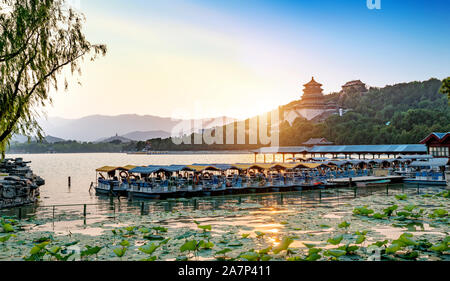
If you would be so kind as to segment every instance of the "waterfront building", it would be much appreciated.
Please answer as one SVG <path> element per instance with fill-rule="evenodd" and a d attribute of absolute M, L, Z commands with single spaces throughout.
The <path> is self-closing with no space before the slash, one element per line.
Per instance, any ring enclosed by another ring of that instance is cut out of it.
<path fill-rule="evenodd" d="M 423 140 L 419 143 L 426 145 L 427 147 L 428 153 L 434 157 L 439 158 L 450 158 L 450 132 L 445 132 L 447 133 L 433 133 L 428 136 Z"/>
<path fill-rule="evenodd" d="M 333 142 L 329 142 L 327 139 L 323 138 L 312 138 L 307 141 L 308 142 L 303 143 L 304 146 L 311 147 L 317 145 L 331 145 L 335 144 Z"/>
<path fill-rule="evenodd" d="M 284 163 L 286 156 L 296 157 L 300 156 L 304 159 L 309 157 L 336 158 L 352 159 L 353 157 L 357 157 L 357 159 L 372 159 L 385 157 L 390 158 L 396 158 L 402 155 L 423 155 L 427 154 L 427 147 L 422 144 L 404 144 L 400 145 L 315 145 L 312 147 L 301 146 L 281 147 L 264 147 L 251 151 L 254 153 L 255 163 L 257 155 L 264 155 L 265 160 L 267 155 L 273 155 L 270 159 L 274 160 L 276 155 L 282 155 Z"/>

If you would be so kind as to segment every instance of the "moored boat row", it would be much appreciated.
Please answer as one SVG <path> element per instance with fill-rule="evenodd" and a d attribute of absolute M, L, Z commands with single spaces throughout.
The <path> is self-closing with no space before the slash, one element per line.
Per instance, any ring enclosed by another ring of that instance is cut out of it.
<path fill-rule="evenodd" d="M 133 166 L 117 167 L 105 166 L 96 170 L 98 175 L 95 189 L 97 194 L 102 194 L 116 196 L 127 196 L 131 198 L 148 198 L 152 199 L 179 198 L 203 196 L 213 196 L 233 194 L 258 193 L 294 191 L 332 186 L 337 185 L 328 182 L 327 178 L 334 176 L 329 166 L 318 163 L 291 163 L 289 164 L 243 164 L 229 165 L 225 164 L 205 165 L 196 164 L 192 165 L 151 166 L 141 167 Z"/>

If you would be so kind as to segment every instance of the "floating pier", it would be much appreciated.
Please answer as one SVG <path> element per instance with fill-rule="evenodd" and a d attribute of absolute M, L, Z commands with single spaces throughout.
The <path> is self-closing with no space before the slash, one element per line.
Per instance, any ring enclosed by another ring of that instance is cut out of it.
<path fill-rule="evenodd" d="M 380 177 L 374 176 L 362 176 L 364 177 L 345 178 L 329 179 L 328 182 L 330 183 L 334 183 L 340 185 L 348 185 L 352 184 L 369 182 L 384 181 L 389 181 L 392 183 L 402 183 L 405 177 L 401 176 L 384 176 Z"/>

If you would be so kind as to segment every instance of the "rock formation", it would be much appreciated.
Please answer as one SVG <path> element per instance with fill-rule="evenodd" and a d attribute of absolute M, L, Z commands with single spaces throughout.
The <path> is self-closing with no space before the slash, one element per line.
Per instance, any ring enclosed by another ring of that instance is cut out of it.
<path fill-rule="evenodd" d="M 24 162 L 22 158 L 18 158 L 14 159 L 6 159 L 2 161 L 0 159 L 0 209 L 20 206 L 37 202 L 39 194 L 39 187 L 45 184 L 45 181 L 41 178 L 33 174 L 31 168 L 26 165 L 31 162 Z"/>

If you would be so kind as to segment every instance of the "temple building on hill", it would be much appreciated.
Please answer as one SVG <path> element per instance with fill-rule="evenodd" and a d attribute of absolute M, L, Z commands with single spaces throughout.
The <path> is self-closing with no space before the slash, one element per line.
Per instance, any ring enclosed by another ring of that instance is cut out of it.
<path fill-rule="evenodd" d="M 301 100 L 294 102 L 290 104 L 284 108 L 285 119 L 289 119 L 288 121 L 292 122 L 295 116 L 301 116 L 309 120 L 315 120 L 320 121 L 325 119 L 331 115 L 338 113 L 338 108 L 336 104 L 327 102 L 325 96 L 323 95 L 322 84 L 315 81 L 313 76 L 311 81 L 304 85 L 303 95 Z"/>
<path fill-rule="evenodd" d="M 359 80 L 355 80 L 353 81 L 347 82 L 346 84 L 342 86 L 342 93 L 346 94 L 358 92 L 362 94 L 367 92 L 368 90 L 366 84 L 365 84 Z"/>

